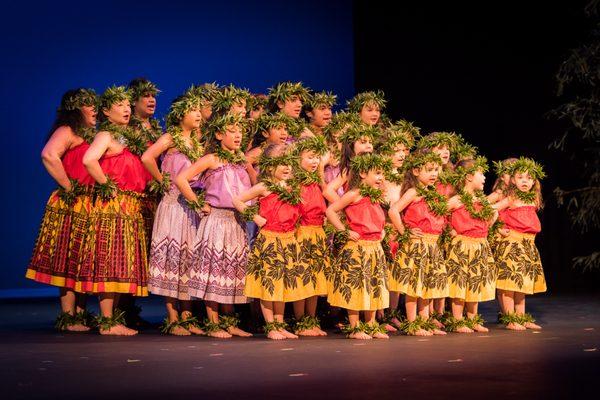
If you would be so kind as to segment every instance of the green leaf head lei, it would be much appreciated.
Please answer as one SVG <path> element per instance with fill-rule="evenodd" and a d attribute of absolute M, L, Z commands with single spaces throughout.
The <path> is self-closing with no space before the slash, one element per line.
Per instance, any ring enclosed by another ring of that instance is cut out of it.
<path fill-rule="evenodd" d="M 372 143 L 374 143 L 381 137 L 382 133 L 381 129 L 376 126 L 370 126 L 362 123 L 350 126 L 339 138 L 339 141 L 344 144 L 351 145 L 356 142 L 360 139 L 364 137 L 370 138 Z"/>
<path fill-rule="evenodd" d="M 208 144 L 207 153 L 214 153 L 217 157 L 223 161 L 226 161 L 232 164 L 241 164 L 245 163 L 245 158 L 241 149 L 236 149 L 233 153 L 222 148 L 220 141 L 216 137 L 218 133 L 224 133 L 227 129 L 228 126 L 236 126 L 240 128 L 242 135 L 242 142 L 246 131 L 246 120 L 241 115 L 225 114 L 211 119 L 208 124 L 207 128 L 208 140 Z"/>
<path fill-rule="evenodd" d="M 546 177 L 546 175 L 543 169 L 543 166 L 532 159 L 524 157 L 520 157 L 513 163 L 507 166 L 506 172 L 513 176 L 517 173 L 528 173 L 532 179 L 538 181 Z"/>
<path fill-rule="evenodd" d="M 298 164 L 298 156 L 292 152 L 287 151 L 287 145 L 269 145 L 265 150 L 259 158 L 258 163 L 261 173 L 266 172 L 267 170 L 276 168 L 278 166 L 283 165 L 293 167 Z M 270 149 L 272 149 L 276 146 L 277 147 L 281 147 L 285 150 L 277 156 L 271 155 Z"/>
<path fill-rule="evenodd" d="M 382 154 L 390 156 L 396 152 L 396 148 L 401 144 L 404 145 L 407 150 L 410 150 L 414 142 L 409 134 L 398 132 L 391 132 L 388 130 L 386 130 L 383 135 L 378 142 L 376 147 L 376 151 Z"/>
<path fill-rule="evenodd" d="M 268 99 L 264 94 L 252 94 L 247 98 L 246 103 L 247 109 L 248 111 L 257 110 L 262 107 L 264 109 L 267 107 Z"/>
<path fill-rule="evenodd" d="M 206 83 L 198 85 L 193 85 L 189 88 L 187 92 L 194 96 L 199 97 L 203 104 L 208 103 L 212 103 L 220 92 L 220 86 L 215 82 L 210 83 Z"/>
<path fill-rule="evenodd" d="M 407 171 L 414 169 L 418 169 L 425 165 L 429 163 L 434 163 L 442 166 L 442 161 L 439 155 L 431 151 L 425 151 L 419 151 L 411 153 L 404 161 L 403 168 Z"/>
<path fill-rule="evenodd" d="M 93 89 L 80 88 L 73 91 L 71 95 L 64 99 L 60 107 L 59 106 L 59 111 L 72 111 L 80 109 L 85 106 L 91 106 L 98 107 L 98 97 Z"/>
<path fill-rule="evenodd" d="M 435 147 L 440 147 L 447 146 L 451 153 L 455 151 L 460 139 L 458 135 L 454 132 L 442 132 L 434 132 L 422 137 L 417 144 L 417 148 L 422 149 L 432 149 Z"/>
<path fill-rule="evenodd" d="M 454 149 L 451 150 L 451 161 L 454 163 L 460 162 L 461 160 L 476 159 L 478 151 L 477 147 L 467 142 L 461 135 L 457 135 L 458 139 Z"/>
<path fill-rule="evenodd" d="M 273 87 L 268 89 L 268 99 L 269 103 L 274 104 L 281 102 L 286 103 L 284 102 L 293 96 L 298 96 L 302 102 L 306 102 L 310 96 L 309 89 L 303 86 L 302 82 L 280 82 Z"/>
<path fill-rule="evenodd" d="M 384 92 L 380 90 L 377 91 L 371 91 L 359 93 L 347 102 L 347 107 L 350 112 L 359 114 L 364 106 L 371 104 L 378 106 L 380 110 L 384 110 L 386 103 L 384 96 Z"/>
<path fill-rule="evenodd" d="M 324 92 L 317 92 L 310 94 L 305 103 L 306 109 L 311 110 L 323 105 L 331 109 L 336 103 L 337 96 L 331 92 L 322 91 Z"/>
<path fill-rule="evenodd" d="M 324 155 L 328 150 L 328 148 L 323 137 L 319 136 L 314 136 L 300 139 L 294 144 L 293 149 L 294 153 L 299 157 L 303 151 L 312 151 L 316 154 L 320 156 Z"/>
<path fill-rule="evenodd" d="M 449 183 L 457 189 L 461 189 L 464 185 L 465 182 L 468 175 L 472 175 L 479 171 L 485 174 L 489 169 L 486 157 L 481 156 L 475 157 L 477 158 L 463 160 L 458 163 L 454 171 L 450 172 L 447 179 Z"/>
<path fill-rule="evenodd" d="M 219 113 L 224 113 L 228 112 L 230 108 L 236 104 L 241 102 L 246 101 L 251 97 L 250 93 L 247 89 L 239 88 L 231 84 L 221 88 L 216 94 L 212 103 L 213 111 Z"/>
<path fill-rule="evenodd" d="M 169 112 L 165 118 L 168 130 L 171 127 L 179 126 L 185 115 L 193 110 L 200 110 L 202 101 L 201 98 L 195 94 L 192 90 L 188 90 L 182 95 L 176 98 L 171 104 Z"/>
<path fill-rule="evenodd" d="M 113 105 L 122 101 L 126 100 L 131 102 L 131 92 L 124 86 L 111 86 L 105 90 L 99 99 L 100 107 L 101 110 L 104 109 L 108 110 Z"/>
<path fill-rule="evenodd" d="M 351 159 L 350 169 L 351 173 L 349 179 L 349 184 L 350 188 L 353 188 L 361 186 L 361 178 L 360 173 L 365 174 L 372 170 L 381 170 L 385 173 L 392 169 L 391 161 L 387 158 L 377 154 L 368 153 L 357 155 Z"/>
<path fill-rule="evenodd" d="M 323 129 L 323 134 L 331 144 L 335 142 L 335 138 L 339 132 L 350 126 L 362 124 L 360 118 L 358 114 L 344 111 L 341 111 L 334 114 L 330 122 Z"/>
<path fill-rule="evenodd" d="M 155 98 L 160 91 L 156 85 L 152 82 L 148 80 L 144 79 L 137 79 L 130 84 L 128 88 L 131 94 L 131 100 L 134 102 L 138 100 L 138 99 L 147 95 L 151 95 Z"/>
<path fill-rule="evenodd" d="M 269 129 L 285 127 L 288 132 L 288 134 L 294 123 L 294 121 L 292 118 L 281 112 L 274 114 L 264 114 L 259 117 L 256 123 L 256 132 L 259 133 L 268 132 Z"/>

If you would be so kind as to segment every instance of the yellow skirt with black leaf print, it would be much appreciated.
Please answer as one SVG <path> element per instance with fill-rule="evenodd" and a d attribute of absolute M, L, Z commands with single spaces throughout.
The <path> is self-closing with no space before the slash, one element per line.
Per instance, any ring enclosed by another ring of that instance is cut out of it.
<path fill-rule="evenodd" d="M 302 285 L 310 288 L 314 292 L 311 296 L 327 294 L 327 282 L 325 273 L 330 267 L 330 258 L 326 235 L 322 226 L 309 226 L 301 225 L 296 232 L 296 237 L 299 248 L 299 260 L 304 266 L 306 272 L 302 277 Z"/>
<path fill-rule="evenodd" d="M 310 285 L 301 284 L 311 272 L 305 265 L 299 262 L 299 256 L 298 245 L 294 231 L 288 232 L 279 232 L 260 230 L 257 236 L 248 260 L 246 283 L 244 293 L 246 297 L 256 298 L 266 301 L 289 302 L 305 299 L 312 296 L 314 291 Z"/>
<path fill-rule="evenodd" d="M 399 247 L 394 263 L 395 263 L 393 270 L 396 275 L 393 279 L 398 280 L 397 291 L 409 296 L 425 299 L 443 298 L 448 296 L 448 282 L 446 269 L 442 252 L 438 243 L 439 235 L 424 233 L 422 237 L 418 238 L 410 238 L 408 242 Z"/>
<path fill-rule="evenodd" d="M 357 311 L 372 311 L 389 307 L 389 292 L 387 286 L 387 267 L 385 255 L 380 241 L 373 241 L 363 240 L 353 241 L 349 240 L 341 250 L 338 256 L 332 264 L 330 280 L 328 287 L 328 301 L 331 305 Z"/>
<path fill-rule="evenodd" d="M 493 300 L 495 297 L 496 277 L 497 279 L 496 268 L 492 252 L 486 238 L 477 238 L 460 235 L 456 235 L 452 240 L 449 246 L 446 261 L 449 288 L 448 297 L 459 299 L 469 302 L 479 302 Z"/>
<path fill-rule="evenodd" d="M 497 289 L 512 291 L 528 294 L 532 294 L 546 291 L 547 289 L 539 252 L 535 244 L 535 235 L 510 230 L 507 237 L 498 235 L 494 251 L 494 256 L 498 270 L 498 276 L 496 284 Z"/>

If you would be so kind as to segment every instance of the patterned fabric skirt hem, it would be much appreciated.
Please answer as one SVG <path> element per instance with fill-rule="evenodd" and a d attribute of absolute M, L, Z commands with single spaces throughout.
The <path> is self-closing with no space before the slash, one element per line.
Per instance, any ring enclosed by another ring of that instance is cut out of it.
<path fill-rule="evenodd" d="M 312 286 L 313 292 L 313 296 L 326 296 L 328 286 L 325 272 L 330 268 L 329 248 L 327 244 L 327 238 L 324 230 L 322 226 L 307 226 L 301 225 L 296 232 L 296 237 L 299 248 L 299 259 L 310 272 L 306 277 L 308 281 L 307 285 Z"/>
<path fill-rule="evenodd" d="M 452 240 L 449 246 L 446 261 L 449 288 L 448 297 L 459 299 L 469 302 L 481 302 L 495 299 L 495 288 L 497 275 L 495 263 L 492 254 L 491 250 L 486 238 L 474 238 L 461 235 L 457 235 Z"/>
<path fill-rule="evenodd" d="M 509 291 L 514 291 L 527 294 L 531 294 L 545 292 L 547 288 L 543 269 L 538 249 L 535 244 L 535 234 L 522 233 L 510 230 L 508 237 L 499 237 L 496 242 L 494 256 L 498 271 L 498 276 L 496 284 L 497 289 Z"/>
<path fill-rule="evenodd" d="M 111 293 L 130 294 L 141 297 L 148 296 L 148 290 L 146 286 L 141 286 L 136 283 L 130 282 L 116 282 L 112 281 L 100 282 L 94 282 L 78 281 L 75 286 L 74 290 L 81 293 L 97 294 L 104 293 Z"/>
<path fill-rule="evenodd" d="M 332 264 L 328 292 L 327 301 L 333 306 L 345 308 L 350 310 L 365 311 L 389 308 L 389 293 L 387 285 L 387 267 L 385 255 L 380 241 L 358 240 L 360 241 L 348 241 L 341 250 L 338 256 Z"/>

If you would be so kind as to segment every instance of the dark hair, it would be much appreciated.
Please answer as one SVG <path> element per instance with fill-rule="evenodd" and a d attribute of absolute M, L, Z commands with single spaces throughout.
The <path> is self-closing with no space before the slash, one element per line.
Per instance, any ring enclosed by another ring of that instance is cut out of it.
<path fill-rule="evenodd" d="M 508 192 L 508 186 L 504 184 L 502 180 L 502 176 L 497 176 L 492 188 L 492 192 L 501 191 L 505 196 Z M 502 161 L 501 164 L 505 166 L 510 165 L 517 161 L 517 158 L 509 158 Z"/>
<path fill-rule="evenodd" d="M 131 90 L 141 85 L 151 83 L 147 78 L 143 77 L 136 77 L 129 82 L 127 86 L 127 89 Z M 137 98 L 133 98 L 131 99 L 132 103 L 132 107 L 133 107 L 133 103 L 138 100 Z"/>
<path fill-rule="evenodd" d="M 414 188 L 418 187 L 419 183 L 418 179 L 413 173 L 413 169 L 419 169 L 424 167 L 425 165 L 415 168 L 407 168 L 405 172 L 400 195 L 401 196 L 408 191 L 408 189 Z M 410 156 L 417 157 L 433 152 L 427 148 L 422 148 L 414 151 Z"/>
<path fill-rule="evenodd" d="M 56 116 L 51 128 L 47 135 L 45 142 L 47 142 L 55 131 L 62 126 L 68 126 L 75 134 L 79 135 L 86 127 L 85 119 L 80 109 L 76 108 L 71 110 L 68 109 L 67 102 L 73 97 L 83 90 L 83 88 L 78 88 L 69 90 L 62 95 L 60 106 L 56 112 Z"/>
<path fill-rule="evenodd" d="M 354 146 L 356 142 L 348 143 L 342 143 L 342 149 L 340 159 L 340 175 L 348 174 L 350 172 L 350 168 L 351 160 L 357 155 L 354 151 Z"/>

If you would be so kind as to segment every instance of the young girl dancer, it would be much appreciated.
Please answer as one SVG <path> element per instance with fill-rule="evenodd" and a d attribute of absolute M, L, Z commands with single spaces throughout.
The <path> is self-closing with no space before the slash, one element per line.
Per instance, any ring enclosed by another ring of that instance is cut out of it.
<path fill-rule="evenodd" d="M 498 270 L 498 279 L 496 284 L 501 300 L 501 307 L 504 312 L 500 319 L 509 329 L 516 330 L 533 329 L 537 330 L 541 329 L 530 314 L 525 312 L 525 295 L 546 291 L 546 283 L 538 249 L 535 245 L 535 235 L 541 231 L 541 224 L 536 212 L 542 207 L 541 186 L 539 180 L 545 177 L 542 166 L 531 159 L 522 157 L 508 167 L 508 171 L 511 177 L 507 197 L 493 206 L 500 212 L 499 219 L 505 224 L 502 228 L 494 250 L 494 255 Z"/>
<path fill-rule="evenodd" d="M 92 211 L 92 228 L 86 240 L 86 258 L 82 263 L 76 288 L 80 292 L 99 293 L 101 314 L 98 321 L 101 334 L 114 335 L 133 335 L 138 332 L 124 326 L 121 312 L 113 312 L 114 299 L 118 293 L 127 293 L 139 296 L 147 296 L 147 252 L 148 246 L 142 211 L 141 199 L 150 177 L 139 158 L 147 144 L 127 127 L 131 113 L 128 93 L 124 87 L 111 87 L 102 94 L 100 101 L 100 117 L 102 122 L 93 142 L 83 157 L 83 164 L 96 182 L 97 196 Z"/>
<path fill-rule="evenodd" d="M 459 161 L 454 172 L 454 186 L 458 193 L 449 200 L 448 204 L 451 215 L 450 219 L 451 227 L 456 233 L 449 246 L 446 261 L 449 285 L 449 296 L 452 300 L 452 317 L 445 319 L 446 331 L 453 331 L 461 333 L 484 332 L 489 330 L 483 326 L 483 320 L 478 313 L 478 302 L 493 300 L 495 296 L 496 269 L 491 249 L 487 241 L 488 230 L 497 216 L 497 212 L 492 208 L 483 191 L 485 179 L 484 174 L 487 170 L 487 162 L 485 158 L 479 157 L 475 159 Z M 466 320 L 463 314 L 466 305 Z"/>
<path fill-rule="evenodd" d="M 245 89 L 238 88 L 232 85 L 227 85 L 229 86 L 222 87 L 216 94 L 212 104 L 212 111 L 218 115 L 223 115 L 228 113 L 232 113 L 241 117 L 245 117 L 247 112 L 246 104 L 251 94 Z"/>
<path fill-rule="evenodd" d="M 89 314 L 85 312 L 85 296 L 74 292 L 82 249 L 82 241 L 89 227 L 89 215 L 92 203 L 92 190 L 93 180 L 84 167 L 82 161 L 84 155 L 93 139 L 95 133 L 97 97 L 93 90 L 81 88 L 67 91 L 63 96 L 47 142 L 42 151 L 42 161 L 46 169 L 60 187 L 51 194 L 47 204 L 31 260 L 26 273 L 26 277 L 42 283 L 58 286 L 60 290 L 61 313 L 55 323 L 56 329 L 70 331 L 88 331 L 90 323 Z"/>
<path fill-rule="evenodd" d="M 330 151 L 325 155 L 323 160 L 324 168 L 324 183 L 328 184 L 331 182 L 341 174 L 340 166 L 342 147 L 342 143 L 340 142 L 340 138 L 350 126 L 360 124 L 360 119 L 357 114 L 344 112 L 343 111 L 335 114 L 330 123 L 326 125 L 323 131 L 325 137 Z M 340 197 L 343 195 L 343 188 L 340 187 L 337 192 Z"/>
<path fill-rule="evenodd" d="M 381 90 L 376 92 L 363 92 L 358 94 L 347 102 L 348 111 L 352 113 L 358 114 L 363 123 L 372 126 L 377 125 L 380 121 L 381 113 L 385 107 L 386 103 L 383 92 Z"/>
<path fill-rule="evenodd" d="M 346 330 L 349 338 L 355 339 L 388 338 L 384 328 L 378 325 L 375 318 L 376 310 L 387 308 L 389 304 L 389 294 L 387 288 L 387 265 L 381 242 L 384 235 L 385 213 L 379 204 L 384 200 L 381 189 L 384 181 L 384 172 L 389 166 L 381 155 L 363 154 L 352 159 L 348 190 L 343 196 L 328 207 L 326 213 L 329 220 L 338 231 L 346 231 L 349 239 L 340 252 L 332 267 L 331 280 L 328 291 L 328 301 L 331 305 L 348 309 L 349 325 Z M 349 227 L 347 229 L 337 213 L 343 210 Z M 360 311 L 364 312 L 365 323 L 360 322 Z"/>
<path fill-rule="evenodd" d="M 322 135 L 314 137 L 302 139 L 296 143 L 294 150 L 299 158 L 299 163 L 294 171 L 294 178 L 300 185 L 301 196 L 300 211 L 300 225 L 296 232 L 296 236 L 300 250 L 299 260 L 304 266 L 304 273 L 302 277 L 302 285 L 310 288 L 311 296 L 294 302 L 294 312 L 297 323 L 295 329 L 296 334 L 302 336 L 326 336 L 325 332 L 321 330 L 319 321 L 316 317 L 318 296 L 325 296 L 327 292 L 327 282 L 325 276 L 325 271 L 329 266 L 329 250 L 325 233 L 323 228 L 326 206 L 322 193 L 322 177 L 319 170 L 322 155 L 328 150 Z"/>
<path fill-rule="evenodd" d="M 304 110 L 309 120 L 309 129 L 314 135 L 323 136 L 323 129 L 330 123 L 332 116 L 332 108 L 336 103 L 337 96 L 330 92 L 319 92 L 311 95 L 304 106 Z"/>
<path fill-rule="evenodd" d="M 442 161 L 436 153 L 424 149 L 414 152 L 406 162 L 407 169 L 402 187 L 400 200 L 390 207 L 389 217 L 400 235 L 409 235 L 408 244 L 400 247 L 396 256 L 394 269 L 398 269 L 399 283 L 397 289 L 406 295 L 405 303 L 407 320 L 403 325 L 403 330 L 410 335 L 446 334 L 429 321 L 429 303 L 431 299 L 446 297 L 448 292 L 446 270 L 442 253 L 438 241 L 444 227 L 447 210 L 447 203 L 445 197 L 436 191 L 435 187 Z"/>
<path fill-rule="evenodd" d="M 269 339 L 279 340 L 299 337 L 287 330 L 283 318 L 285 303 L 304 299 L 307 297 L 302 287 L 297 287 L 302 273 L 302 266 L 299 262 L 298 247 L 295 235 L 295 228 L 300 216 L 300 187 L 292 179 L 292 166 L 297 163 L 297 157 L 289 153 L 287 145 L 268 145 L 260 158 L 261 181 L 233 200 L 234 207 L 245 216 L 247 220 L 254 221 L 260 229 L 253 246 L 248 262 L 245 291 L 246 296 L 259 299 L 265 323 L 264 331 Z M 258 206 L 249 206 L 245 203 L 258 198 Z"/>
<path fill-rule="evenodd" d="M 203 334 L 196 321 L 192 316 L 192 305 L 189 290 L 189 284 L 192 268 L 196 234 L 200 223 L 200 214 L 181 200 L 181 193 L 172 181 L 180 172 L 202 156 L 203 150 L 197 135 L 202 120 L 201 111 L 201 99 L 188 92 L 174 101 L 166 118 L 169 122 L 166 133 L 157 140 L 142 156 L 142 161 L 149 172 L 164 190 L 163 196 L 158 206 L 152 234 L 150 252 L 148 288 L 151 293 L 165 297 L 167 315 L 162 330 L 166 334 L 178 335 Z M 159 170 L 156 160 L 166 151 Z"/>
<path fill-rule="evenodd" d="M 291 143 L 300 137 L 313 136 L 313 134 L 308 128 L 304 120 L 300 118 L 303 104 L 310 98 L 309 89 L 304 87 L 301 82 L 294 83 L 290 82 L 282 82 L 269 89 L 268 101 L 269 105 L 269 110 L 271 114 L 282 113 L 291 118 L 291 123 L 288 127 L 289 136 L 286 143 Z"/>
<path fill-rule="evenodd" d="M 234 304 L 247 303 L 244 291 L 248 250 L 248 242 L 245 223 L 234 209 L 233 199 L 249 189 L 251 185 L 246 168 L 246 161 L 240 149 L 243 133 L 243 117 L 238 114 L 230 113 L 213 119 L 209 122 L 207 154 L 180 173 L 176 179 L 176 183 L 188 201 L 199 206 L 197 197 L 192 190 L 188 182 L 198 175 L 204 189 L 206 202 L 210 205 L 210 213 L 200 223 L 195 261 L 198 272 L 195 276 L 190 276 L 190 295 L 205 301 L 208 318 L 204 325 L 204 329 L 210 337 L 229 338 L 233 335 L 247 337 L 252 335 L 238 328 L 239 321 L 234 315 Z"/>

